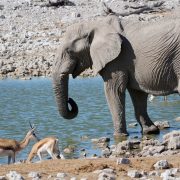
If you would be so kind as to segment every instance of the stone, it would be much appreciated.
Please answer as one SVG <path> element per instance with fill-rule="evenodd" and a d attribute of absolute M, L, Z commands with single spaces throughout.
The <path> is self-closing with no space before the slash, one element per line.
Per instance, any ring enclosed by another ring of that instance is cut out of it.
<path fill-rule="evenodd" d="M 103 172 L 99 174 L 98 179 L 99 180 L 107 180 L 105 179 L 110 180 L 116 180 L 115 175 L 113 174 L 108 174 Z"/>
<path fill-rule="evenodd" d="M 126 154 L 128 150 L 129 152 L 130 150 L 139 148 L 140 142 L 139 140 L 135 139 L 132 139 L 118 143 L 112 153 L 114 155 L 118 156 L 124 154 Z"/>
<path fill-rule="evenodd" d="M 0 5 L 0 10 L 3 10 L 4 9 L 4 5 Z"/>
<path fill-rule="evenodd" d="M 46 178 L 48 179 L 52 179 L 53 177 L 54 176 L 50 175 Z"/>
<path fill-rule="evenodd" d="M 19 174 L 15 171 L 11 171 L 7 174 L 6 175 L 8 178 L 8 180 L 24 180 L 24 178 L 20 175 L 22 174 Z"/>
<path fill-rule="evenodd" d="M 169 122 L 167 121 L 155 121 L 154 124 L 160 129 L 170 128 Z"/>
<path fill-rule="evenodd" d="M 129 177 L 134 178 L 140 178 L 142 176 L 140 172 L 136 170 L 129 170 L 127 174 Z"/>
<path fill-rule="evenodd" d="M 170 179 L 171 174 L 167 171 L 164 172 L 160 174 L 162 175 L 160 177 L 164 179 L 162 180 L 166 180 Z"/>
<path fill-rule="evenodd" d="M 130 164 L 130 160 L 127 158 L 118 158 L 117 161 L 117 165 L 122 164 Z"/>
<path fill-rule="evenodd" d="M 1 14 L 0 19 L 5 19 L 6 18 L 3 14 L 2 16 Z"/>
<path fill-rule="evenodd" d="M 140 148 L 143 148 L 145 146 L 157 146 L 162 144 L 157 140 L 151 139 L 146 139 L 144 140 L 140 143 Z"/>
<path fill-rule="evenodd" d="M 106 169 L 101 170 L 106 173 L 110 173 L 110 174 L 114 173 L 114 170 L 110 168 L 106 168 Z"/>
<path fill-rule="evenodd" d="M 98 139 L 91 139 L 91 142 L 95 145 L 99 147 L 103 148 L 107 147 L 110 141 L 110 138 L 104 137 L 102 137 Z"/>
<path fill-rule="evenodd" d="M 176 117 L 175 119 L 176 121 L 180 121 L 180 117 Z"/>
<path fill-rule="evenodd" d="M 150 171 L 149 174 L 149 176 L 160 176 L 160 172 L 156 171 Z"/>
<path fill-rule="evenodd" d="M 111 149 L 107 146 L 106 148 L 102 150 L 101 155 L 102 153 L 102 157 L 108 158 L 112 153 Z"/>
<path fill-rule="evenodd" d="M 163 136 L 163 143 L 166 144 L 167 144 L 168 148 L 168 149 L 172 149 L 177 150 L 175 149 L 180 149 L 180 131 L 173 131 Z"/>
<path fill-rule="evenodd" d="M 175 137 L 180 136 L 180 131 L 175 130 L 171 132 L 164 135 L 163 138 L 163 142 L 164 142 L 168 141 L 171 137 Z"/>
<path fill-rule="evenodd" d="M 135 127 L 139 124 L 135 123 L 131 123 L 127 126 L 131 127 Z"/>
<path fill-rule="evenodd" d="M 6 180 L 8 179 L 4 176 L 0 176 L 0 180 Z"/>
<path fill-rule="evenodd" d="M 169 169 L 165 171 L 162 173 L 161 174 L 160 178 L 161 177 L 164 179 L 168 179 L 170 177 L 175 177 L 175 176 L 179 171 L 180 173 L 180 169 L 176 168 L 173 168 Z"/>
<path fill-rule="evenodd" d="M 152 146 L 151 145 L 143 147 L 143 149 L 139 154 L 144 157 L 149 156 L 150 156 L 157 155 L 155 156 L 160 155 L 160 153 L 161 153 L 165 150 L 165 146 L 164 145 L 160 146 Z"/>
<path fill-rule="evenodd" d="M 90 140 L 94 143 L 99 143 L 110 142 L 110 138 L 104 137 L 102 137 L 98 139 L 92 139 Z"/>
<path fill-rule="evenodd" d="M 63 178 L 67 177 L 67 174 L 65 173 L 58 173 L 56 177 L 59 178 Z"/>
<path fill-rule="evenodd" d="M 41 176 L 39 172 L 30 172 L 28 175 L 28 177 L 33 178 L 40 178 Z"/>
<path fill-rule="evenodd" d="M 4 64 L 3 60 L 0 60 L 0 70 L 2 68 Z"/>
<path fill-rule="evenodd" d="M 169 164 L 167 160 L 161 160 L 157 162 L 153 165 L 156 170 L 166 169 L 169 168 Z"/>
<path fill-rule="evenodd" d="M 100 170 L 99 177 L 98 175 L 98 180 L 106 180 L 104 179 L 111 180 L 115 180 L 116 178 L 115 177 L 115 173 L 113 169 L 108 168 L 106 169 Z"/>
<path fill-rule="evenodd" d="M 168 144 L 168 149 L 174 149 L 172 150 L 180 149 L 180 136 L 172 138 L 171 138 Z"/>
<path fill-rule="evenodd" d="M 161 155 L 166 156 L 178 154 L 180 152 L 177 150 L 168 150 L 163 152 L 162 151 Z"/>
<path fill-rule="evenodd" d="M 65 152 L 63 153 L 69 154 L 74 152 L 75 148 L 74 146 L 70 146 L 70 145 L 63 150 Z"/>
<path fill-rule="evenodd" d="M 77 180 L 77 178 L 75 177 L 71 177 L 71 179 L 69 180 Z"/>
<path fill-rule="evenodd" d="M 141 172 L 141 176 L 148 176 L 148 172 L 146 171 L 141 171 L 140 174 Z"/>

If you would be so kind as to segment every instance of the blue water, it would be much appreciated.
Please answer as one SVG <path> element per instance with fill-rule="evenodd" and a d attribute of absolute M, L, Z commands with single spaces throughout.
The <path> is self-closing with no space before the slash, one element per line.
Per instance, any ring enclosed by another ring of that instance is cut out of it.
<path fill-rule="evenodd" d="M 110 114 L 104 94 L 102 78 L 84 78 L 70 79 L 69 97 L 73 97 L 79 106 L 79 113 L 77 118 L 73 120 L 65 120 L 59 116 L 56 105 L 52 88 L 51 80 L 44 78 L 36 78 L 27 81 L 21 80 L 11 80 L 9 79 L 0 81 L 0 138 L 10 138 L 18 140 L 22 140 L 29 129 L 29 121 L 37 126 L 38 138 L 41 138 L 53 135 L 58 137 L 60 141 L 60 149 L 62 150 L 69 145 L 74 146 L 75 148 L 75 152 L 66 157 L 72 158 L 73 157 L 79 157 L 81 149 L 86 149 L 89 156 L 95 153 L 100 153 L 99 149 L 94 148 L 91 142 L 91 138 L 98 138 L 104 136 L 111 138 L 111 144 L 114 144 L 113 133 L 113 126 Z M 164 102 L 162 97 L 157 97 L 152 103 L 148 102 L 148 112 L 153 121 L 160 120 L 167 120 L 170 122 L 171 128 L 164 130 L 162 130 L 160 135 L 156 136 L 157 138 L 161 138 L 164 133 L 180 128 L 180 123 L 174 120 L 175 118 L 180 116 L 180 96 L 176 95 L 172 95 L 168 97 L 168 102 Z M 127 93 L 126 102 L 126 114 L 127 124 L 135 122 L 134 113 L 131 101 Z M 29 152 L 34 142 L 31 142 L 25 149 L 18 154 L 16 160 L 26 159 Z M 140 127 L 138 126 L 135 128 L 127 128 L 130 134 L 129 138 L 136 136 L 141 138 Z M 0 163 L 7 163 L 7 157 L 0 157 Z M 82 140 L 82 137 L 89 137 L 85 140 Z"/>

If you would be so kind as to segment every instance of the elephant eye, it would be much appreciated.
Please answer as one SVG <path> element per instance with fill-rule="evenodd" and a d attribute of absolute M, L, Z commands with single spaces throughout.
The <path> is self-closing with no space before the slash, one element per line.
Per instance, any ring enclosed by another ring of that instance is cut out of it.
<path fill-rule="evenodd" d="M 65 51 L 70 54 L 72 51 L 70 48 L 66 48 L 66 50 Z"/>

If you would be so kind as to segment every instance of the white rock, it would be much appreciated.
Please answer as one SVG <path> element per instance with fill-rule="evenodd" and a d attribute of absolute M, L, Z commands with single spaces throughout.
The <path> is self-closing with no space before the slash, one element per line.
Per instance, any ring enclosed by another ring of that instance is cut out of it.
<path fill-rule="evenodd" d="M 180 121 L 180 117 L 178 117 L 174 119 L 177 121 Z"/>
<path fill-rule="evenodd" d="M 141 177 L 141 173 L 139 171 L 135 170 L 131 170 L 127 172 L 129 173 L 127 175 L 132 178 L 140 178 Z"/>
<path fill-rule="evenodd" d="M 147 146 L 143 148 L 143 151 L 149 151 L 150 156 L 151 155 L 155 155 L 154 154 L 163 152 L 165 148 L 164 146 Z"/>
<path fill-rule="evenodd" d="M 162 169 L 166 169 L 169 168 L 169 164 L 167 160 L 161 160 L 157 162 L 152 166 L 154 166 L 156 170 Z"/>
<path fill-rule="evenodd" d="M 168 149 L 180 149 L 180 131 L 173 131 L 163 136 L 163 143 L 167 144 L 168 145 Z"/>
<path fill-rule="evenodd" d="M 46 178 L 48 179 L 52 179 L 53 177 L 54 176 L 50 175 Z"/>
<path fill-rule="evenodd" d="M 131 123 L 127 126 L 131 127 L 135 127 L 139 124 L 135 123 Z"/>
<path fill-rule="evenodd" d="M 154 124 L 160 129 L 170 128 L 169 122 L 167 121 L 155 121 Z"/>
<path fill-rule="evenodd" d="M 162 180 L 169 180 L 171 175 L 169 172 L 166 171 L 160 174 L 162 175 L 160 177 L 164 179 Z"/>
<path fill-rule="evenodd" d="M 71 177 L 71 179 L 69 180 L 77 180 L 77 178 L 75 177 Z"/>
<path fill-rule="evenodd" d="M 103 157 L 107 158 L 111 155 L 112 151 L 111 152 L 110 148 L 106 148 L 102 150 L 101 153 Z"/>
<path fill-rule="evenodd" d="M 150 171 L 149 174 L 149 176 L 160 176 L 160 172 L 156 171 Z"/>
<path fill-rule="evenodd" d="M 103 172 L 99 174 L 98 179 L 99 180 L 107 180 L 105 179 L 110 180 L 115 180 L 116 178 L 115 179 L 115 174 L 111 174 Z"/>
<path fill-rule="evenodd" d="M 117 165 L 120 164 L 130 164 L 130 160 L 127 158 L 120 158 L 118 159 L 117 160 Z"/>
<path fill-rule="evenodd" d="M 171 138 L 169 142 L 168 143 L 168 149 L 175 149 L 173 150 L 178 149 L 180 149 L 180 136 L 176 137 Z"/>
<path fill-rule="evenodd" d="M 98 179 L 99 180 L 105 180 L 106 179 L 111 180 L 115 180 L 115 173 L 113 169 L 107 168 L 108 169 L 98 170 L 97 170 L 93 172 L 99 174 Z"/>
<path fill-rule="evenodd" d="M 22 174 L 19 174 L 15 171 L 11 171 L 7 174 L 6 175 L 8 178 L 8 180 L 24 180 L 24 178 L 20 175 Z"/>
<path fill-rule="evenodd" d="M 28 177 L 35 178 L 40 178 L 40 173 L 38 172 L 30 172 L 28 175 Z"/>
<path fill-rule="evenodd" d="M 67 177 L 67 174 L 65 173 L 58 173 L 57 176 L 57 178 L 63 178 Z"/>
<path fill-rule="evenodd" d="M 94 143 L 103 143 L 111 141 L 109 140 L 111 139 L 106 137 L 102 137 L 98 139 L 92 139 L 90 140 Z"/>
<path fill-rule="evenodd" d="M 107 169 L 103 169 L 102 172 L 109 173 L 109 174 L 113 174 L 114 172 L 114 170 L 110 168 L 105 168 Z"/>
<path fill-rule="evenodd" d="M 0 180 L 7 180 L 5 176 L 0 176 Z"/>
<path fill-rule="evenodd" d="M 129 150 L 132 149 L 133 145 L 130 141 L 126 140 L 128 141 L 124 141 L 117 144 L 115 149 L 113 153 L 113 154 L 117 155 L 121 155 L 126 153 L 128 149 Z"/>
<path fill-rule="evenodd" d="M 161 177 L 167 179 L 169 177 L 174 177 L 179 171 L 179 169 L 177 168 L 171 168 L 173 169 L 169 169 L 162 173 L 161 172 Z"/>
<path fill-rule="evenodd" d="M 71 148 L 68 147 L 64 149 L 63 152 L 67 154 L 69 154 L 73 152 L 74 150 L 75 149 Z"/>
<path fill-rule="evenodd" d="M 170 141 L 168 140 L 172 137 L 175 137 L 180 136 L 180 131 L 175 130 L 171 132 L 164 135 L 163 138 L 163 142 L 165 142 Z"/>

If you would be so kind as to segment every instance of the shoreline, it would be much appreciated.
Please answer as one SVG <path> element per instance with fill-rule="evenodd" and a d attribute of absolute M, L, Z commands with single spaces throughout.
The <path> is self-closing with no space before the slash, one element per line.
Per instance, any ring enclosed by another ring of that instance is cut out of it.
<path fill-rule="evenodd" d="M 94 156 L 92 157 L 83 157 L 75 159 L 67 159 L 51 160 L 36 161 L 32 163 L 27 163 L 23 160 L 14 164 L 7 165 L 5 164 L 0 165 L 0 177 L 2 177 L 6 180 L 6 177 L 22 177 L 18 179 L 32 179 L 32 173 L 34 178 L 36 177 L 39 179 L 50 179 L 59 178 L 64 180 L 68 180 L 72 178 L 79 179 L 84 178 L 87 180 L 100 180 L 101 175 L 110 178 L 110 177 L 114 180 L 124 178 L 122 179 L 142 178 L 147 179 L 152 178 L 154 179 L 169 178 L 173 177 L 175 180 L 179 180 L 180 174 L 180 149 L 179 147 L 180 131 L 173 131 L 163 136 L 163 141 L 161 142 L 155 139 L 148 139 L 147 137 L 140 141 L 136 140 L 128 140 L 120 142 L 116 145 L 113 145 L 107 148 L 107 144 L 102 151 L 101 157 Z M 94 139 L 93 142 L 101 148 L 108 139 L 103 137 L 99 139 Z M 136 151 L 139 147 L 140 151 Z"/>
<path fill-rule="evenodd" d="M 0 165 L 0 176 L 4 176 L 13 170 L 20 174 L 26 179 L 30 179 L 29 174 L 33 172 L 39 173 L 41 177 L 40 179 L 52 179 L 57 178 L 57 175 L 61 173 L 65 175 L 64 180 L 73 178 L 79 179 L 83 178 L 88 180 L 96 180 L 100 177 L 101 171 L 108 169 L 114 172 L 108 173 L 116 179 L 133 179 L 128 176 L 128 172 L 133 171 L 131 170 L 136 170 L 145 174 L 152 174 L 157 172 L 157 174 L 161 174 L 169 169 L 176 168 L 180 168 L 180 156 L 172 155 L 171 156 L 157 157 L 132 158 L 129 158 L 131 164 L 117 164 L 117 159 L 108 159 L 104 158 L 94 159 L 85 159 L 51 160 L 47 160 L 40 163 L 36 163 L 28 164 L 25 163 L 12 165 Z M 170 166 L 169 168 L 156 170 L 153 166 L 157 161 L 162 160 L 160 159 L 167 160 Z M 143 176 L 149 178 L 161 179 L 160 176 L 153 175 L 151 176 Z M 179 177 L 180 173 L 179 171 L 175 177 Z"/>
<path fill-rule="evenodd" d="M 16 76 L 12 76 L 14 77 L 10 76 L 0 77 L 0 80 L 9 80 L 7 79 L 12 80 L 31 80 L 35 78 L 40 78 L 51 79 L 51 75 L 46 76 L 42 75 L 40 76 L 21 76 L 23 77 Z M 91 73 L 84 71 L 86 72 L 84 72 L 78 76 L 77 75 L 76 79 L 81 78 L 90 78 L 99 77 L 99 75 L 95 76 L 94 77 L 93 73 Z M 70 77 L 71 78 L 72 78 L 71 74 Z"/>

